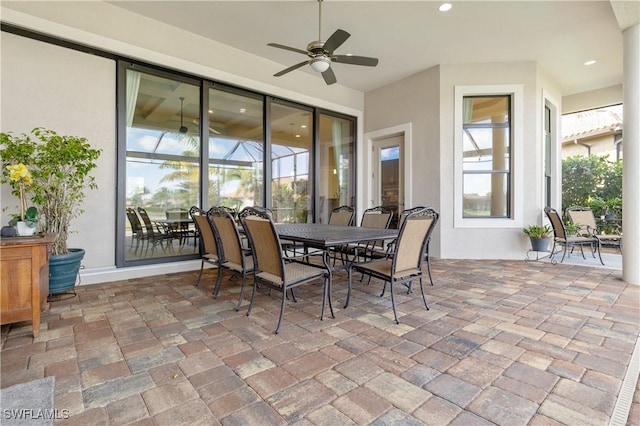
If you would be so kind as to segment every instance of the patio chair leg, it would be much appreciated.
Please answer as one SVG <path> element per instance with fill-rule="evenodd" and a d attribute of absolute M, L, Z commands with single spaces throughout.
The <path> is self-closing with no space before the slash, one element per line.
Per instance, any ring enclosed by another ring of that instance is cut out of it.
<path fill-rule="evenodd" d="M 249 316 L 251 312 L 253 304 L 256 291 L 257 287 L 257 280 L 254 275 L 254 284 L 252 292 L 248 309 L 246 315 Z"/>
<path fill-rule="evenodd" d="M 201 267 L 199 274 L 198 279 L 195 285 L 197 287 L 199 286 L 203 272 L 204 262 L 204 260 L 202 260 Z"/>
<path fill-rule="evenodd" d="M 335 318 L 335 316 L 332 305 L 331 295 L 331 291 L 332 279 L 331 274 L 327 274 L 326 279 L 326 285 L 327 298 L 332 318 Z M 324 314 L 324 310 L 323 308 L 323 312 Z"/>
<path fill-rule="evenodd" d="M 396 324 L 399 324 L 399 321 L 397 315 L 395 301 L 394 288 L 393 283 L 393 279 L 390 283 L 390 288 L 392 305 L 394 316 L 394 317 Z"/>
<path fill-rule="evenodd" d="M 425 293 L 424 291 L 422 278 L 420 278 L 420 285 L 423 301 L 425 305 L 426 310 L 430 310 L 427 303 Z"/>
<path fill-rule="evenodd" d="M 604 265 L 604 263 L 601 256 L 601 245 L 599 240 L 598 239 L 598 244 L 597 248 L 599 259 L 602 265 Z"/>
<path fill-rule="evenodd" d="M 406 283 L 405 285 L 407 288 L 407 294 L 411 294 L 413 292 L 412 289 L 412 281 L 409 281 L 407 285 Z"/>
<path fill-rule="evenodd" d="M 240 309 L 243 298 L 244 289 L 246 278 L 245 280 L 246 275 L 243 271 L 242 275 L 241 286 L 241 288 L 238 303 L 236 307 L 236 311 L 239 311 Z"/>
<path fill-rule="evenodd" d="M 285 291 L 283 293 L 281 303 L 281 308 L 278 323 L 275 332 L 275 334 L 278 334 L 280 329 L 283 317 L 283 314 L 286 302 L 286 296 L 285 298 L 286 292 L 286 288 Z"/>
<path fill-rule="evenodd" d="M 560 263 L 563 263 L 563 261 L 566 255 L 567 251 L 567 245 L 565 242 L 564 248 L 563 255 L 561 260 Z"/>
<path fill-rule="evenodd" d="M 432 277 L 431 267 L 430 262 L 430 257 L 431 256 L 427 255 L 427 266 L 430 283 L 432 286 L 434 285 Z"/>
<path fill-rule="evenodd" d="M 216 279 L 216 283 L 214 288 L 213 297 L 214 299 L 218 297 L 219 291 L 221 286 L 223 275 L 223 270 L 218 267 L 218 274 Z"/>

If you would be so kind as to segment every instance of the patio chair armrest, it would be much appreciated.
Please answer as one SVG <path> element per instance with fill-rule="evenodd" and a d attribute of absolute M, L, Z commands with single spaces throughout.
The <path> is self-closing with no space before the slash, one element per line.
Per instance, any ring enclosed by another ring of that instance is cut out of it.
<path fill-rule="evenodd" d="M 315 256 L 324 255 L 327 251 L 323 249 L 314 248 L 312 252 L 303 253 L 299 255 L 294 255 L 292 256 L 283 254 L 283 260 L 286 261 L 298 261 L 298 259 L 303 259 L 307 258 L 311 256 Z"/>

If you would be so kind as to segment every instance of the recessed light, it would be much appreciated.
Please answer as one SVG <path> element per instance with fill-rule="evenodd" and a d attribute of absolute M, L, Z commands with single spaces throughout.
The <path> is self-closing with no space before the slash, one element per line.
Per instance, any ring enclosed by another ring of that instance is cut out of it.
<path fill-rule="evenodd" d="M 302 136 L 300 134 L 296 134 L 295 136 L 296 138 L 300 138 Z"/>
<path fill-rule="evenodd" d="M 301 128 L 307 128 L 307 125 L 303 124 L 302 126 L 301 124 Z"/>
<path fill-rule="evenodd" d="M 598 61 L 594 60 L 589 60 L 583 63 L 585 64 L 583 65 L 588 66 L 593 65 Z"/>
<path fill-rule="evenodd" d="M 442 12 L 446 12 L 452 9 L 452 4 L 450 3 L 442 3 L 438 8 L 438 10 Z"/>

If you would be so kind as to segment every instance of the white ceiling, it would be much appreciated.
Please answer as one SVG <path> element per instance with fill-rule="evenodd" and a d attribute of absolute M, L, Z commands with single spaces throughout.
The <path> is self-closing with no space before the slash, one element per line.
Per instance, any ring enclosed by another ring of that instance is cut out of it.
<path fill-rule="evenodd" d="M 453 8 L 447 13 L 438 12 L 439 1 L 360 1 L 326 0 L 322 4 L 322 38 L 326 39 L 339 27 L 352 35 L 335 53 L 378 57 L 379 65 L 374 68 L 340 64 L 332 64 L 339 84 L 364 92 L 374 89 L 439 64 L 479 63 L 509 61 L 535 61 L 558 82 L 564 96 L 622 83 L 622 34 L 609 1 L 453 1 Z M 283 69 L 306 59 L 304 55 L 267 46 L 268 41 L 304 49 L 308 43 L 318 39 L 318 4 L 315 0 L 299 1 L 147 1 L 114 1 L 109 3 L 122 8 L 280 63 Z M 595 65 L 585 67 L 584 62 L 591 59 L 598 60 Z M 308 66 L 292 72 L 313 72 Z"/>

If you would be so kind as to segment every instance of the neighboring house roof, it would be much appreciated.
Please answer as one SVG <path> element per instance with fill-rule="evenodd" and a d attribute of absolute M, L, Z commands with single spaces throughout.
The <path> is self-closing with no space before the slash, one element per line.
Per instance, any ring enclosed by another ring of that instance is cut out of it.
<path fill-rule="evenodd" d="M 622 115 L 610 110 L 600 109 L 580 112 L 572 114 L 568 114 L 562 117 L 562 141 L 564 142 L 589 138 L 621 130 L 623 121 Z"/>

